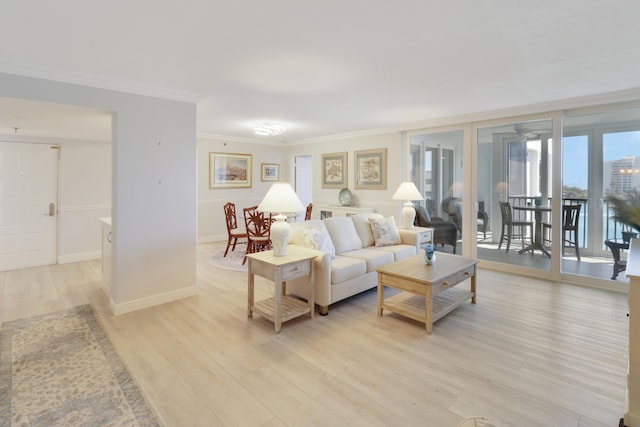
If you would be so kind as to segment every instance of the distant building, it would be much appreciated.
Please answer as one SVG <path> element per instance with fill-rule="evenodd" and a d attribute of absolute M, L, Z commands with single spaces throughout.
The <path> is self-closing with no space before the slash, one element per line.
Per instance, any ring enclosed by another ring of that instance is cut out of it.
<path fill-rule="evenodd" d="M 620 159 L 605 162 L 604 167 L 604 187 L 603 189 L 605 194 L 623 194 L 627 193 L 633 188 L 640 188 L 640 157 L 636 156 L 625 156 Z"/>

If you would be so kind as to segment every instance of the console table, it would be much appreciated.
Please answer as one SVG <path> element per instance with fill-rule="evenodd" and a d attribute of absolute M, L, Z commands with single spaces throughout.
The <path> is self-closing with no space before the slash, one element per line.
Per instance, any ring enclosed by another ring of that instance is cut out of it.
<path fill-rule="evenodd" d="M 331 217 L 342 217 L 354 215 L 364 213 L 370 213 L 374 212 L 374 208 L 365 208 L 352 206 L 324 205 L 313 205 L 313 215 L 314 219 L 323 219 Z"/>

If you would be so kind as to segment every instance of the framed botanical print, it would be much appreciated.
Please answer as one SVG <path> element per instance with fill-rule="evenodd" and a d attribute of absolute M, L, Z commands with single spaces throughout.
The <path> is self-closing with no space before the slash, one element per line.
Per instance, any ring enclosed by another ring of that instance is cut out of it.
<path fill-rule="evenodd" d="M 357 189 L 386 189 L 387 174 L 386 161 L 387 149 L 375 149 L 371 150 L 355 151 L 355 183 L 354 187 Z"/>
<path fill-rule="evenodd" d="M 265 163 L 261 163 L 261 181 L 279 181 L 279 164 Z"/>
<path fill-rule="evenodd" d="M 343 188 L 347 187 L 347 151 L 338 153 L 322 154 L 321 164 L 322 170 L 322 188 Z"/>
<path fill-rule="evenodd" d="M 247 154 L 225 153 L 209 152 L 209 188 L 251 188 L 252 184 L 252 154 Z"/>

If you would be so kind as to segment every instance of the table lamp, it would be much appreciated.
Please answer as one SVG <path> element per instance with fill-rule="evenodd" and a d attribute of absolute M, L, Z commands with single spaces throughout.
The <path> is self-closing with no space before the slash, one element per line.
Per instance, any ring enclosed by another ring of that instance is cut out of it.
<path fill-rule="evenodd" d="M 396 191 L 392 197 L 393 200 L 407 200 L 402 210 L 402 215 L 403 223 L 402 228 L 407 229 L 411 229 L 414 227 L 415 211 L 412 201 L 419 200 L 424 200 L 424 199 L 413 182 L 403 182 Z"/>
<path fill-rule="evenodd" d="M 262 200 L 257 209 L 260 211 L 275 214 L 275 218 L 276 222 L 272 223 L 270 229 L 270 236 L 274 252 L 274 256 L 286 256 L 288 243 L 290 234 L 290 228 L 283 213 L 292 212 L 303 212 L 305 208 L 289 183 L 274 183 Z"/>

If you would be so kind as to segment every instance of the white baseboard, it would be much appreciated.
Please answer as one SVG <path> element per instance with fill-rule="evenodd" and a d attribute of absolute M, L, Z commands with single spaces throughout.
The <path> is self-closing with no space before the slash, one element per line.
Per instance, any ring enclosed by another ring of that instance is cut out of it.
<path fill-rule="evenodd" d="M 91 252 L 78 253 L 58 256 L 57 260 L 58 264 L 63 264 L 96 259 L 100 259 L 102 255 L 101 251 L 89 251 Z"/>
<path fill-rule="evenodd" d="M 109 299 L 111 312 L 115 315 L 119 315 L 158 305 L 177 300 L 197 295 L 197 286 L 192 286 L 194 287 L 185 288 L 175 291 L 165 293 L 122 303 L 116 304 L 112 298 Z"/>

